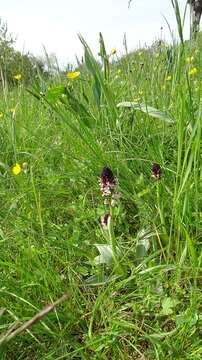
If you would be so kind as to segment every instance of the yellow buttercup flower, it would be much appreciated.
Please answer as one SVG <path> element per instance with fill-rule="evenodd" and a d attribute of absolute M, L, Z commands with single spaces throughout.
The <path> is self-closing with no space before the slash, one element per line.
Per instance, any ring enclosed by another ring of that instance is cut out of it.
<path fill-rule="evenodd" d="M 15 112 L 15 108 L 10 108 L 10 112 L 13 114 Z"/>
<path fill-rule="evenodd" d="M 165 80 L 168 81 L 170 81 L 172 78 L 172 76 L 170 75 L 168 75 Z"/>
<path fill-rule="evenodd" d="M 3 116 L 3 112 L 0 112 L 0 118 L 4 117 Z"/>
<path fill-rule="evenodd" d="M 187 64 L 188 63 L 191 63 L 193 61 L 194 57 L 192 56 L 188 56 L 186 59 Z"/>
<path fill-rule="evenodd" d="M 21 165 L 18 163 L 17 163 L 12 167 L 12 171 L 13 175 L 15 175 L 16 176 L 20 174 L 22 170 Z"/>
<path fill-rule="evenodd" d="M 115 55 L 116 53 L 116 49 L 114 47 L 111 51 L 111 55 Z"/>
<path fill-rule="evenodd" d="M 78 71 L 74 71 L 76 72 L 68 72 L 66 75 L 67 78 L 73 80 L 79 77 L 80 76 L 80 72 Z"/>
<path fill-rule="evenodd" d="M 21 74 L 17 74 L 14 76 L 14 80 L 15 78 L 18 82 L 19 81 L 22 79 L 22 75 Z"/>
<path fill-rule="evenodd" d="M 189 75 L 191 75 L 191 76 L 196 74 L 198 71 L 196 67 L 194 67 L 189 70 Z"/>

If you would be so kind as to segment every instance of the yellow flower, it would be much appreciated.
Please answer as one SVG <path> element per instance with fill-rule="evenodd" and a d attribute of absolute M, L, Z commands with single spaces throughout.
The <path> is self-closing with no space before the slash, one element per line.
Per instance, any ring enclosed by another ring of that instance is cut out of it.
<path fill-rule="evenodd" d="M 15 78 L 18 82 L 19 81 L 22 79 L 22 75 L 21 74 L 17 74 L 14 76 L 14 80 Z"/>
<path fill-rule="evenodd" d="M 3 112 L 0 112 L 0 118 L 4 117 L 3 116 Z"/>
<path fill-rule="evenodd" d="M 111 53 L 111 55 L 115 55 L 116 53 L 116 49 L 114 48 L 112 48 Z"/>
<path fill-rule="evenodd" d="M 190 76 L 191 74 L 191 76 L 196 74 L 198 71 L 196 67 L 194 67 L 190 69 L 189 74 Z"/>
<path fill-rule="evenodd" d="M 137 55 L 142 56 L 143 52 L 141 51 L 137 53 L 139 54 Z"/>
<path fill-rule="evenodd" d="M 12 167 L 12 171 L 13 175 L 17 176 L 18 175 L 21 173 L 22 169 L 19 163 L 17 163 Z"/>
<path fill-rule="evenodd" d="M 187 64 L 188 63 L 191 63 L 193 61 L 194 57 L 192 56 L 188 56 L 186 59 Z"/>
<path fill-rule="evenodd" d="M 15 112 L 15 108 L 10 108 L 10 112 L 13 113 Z"/>
<path fill-rule="evenodd" d="M 66 77 L 72 80 L 73 80 L 79 77 L 80 76 L 80 72 L 78 71 L 74 71 L 76 72 L 68 72 L 66 75 Z"/>
<path fill-rule="evenodd" d="M 172 76 L 170 75 L 168 75 L 165 80 L 168 81 L 170 81 L 172 78 Z"/>

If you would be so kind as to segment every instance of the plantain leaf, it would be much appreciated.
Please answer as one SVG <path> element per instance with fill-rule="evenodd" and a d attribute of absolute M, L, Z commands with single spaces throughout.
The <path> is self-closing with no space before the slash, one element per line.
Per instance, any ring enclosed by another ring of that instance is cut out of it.
<path fill-rule="evenodd" d="M 109 277 L 104 274 L 96 274 L 91 276 L 86 280 L 86 284 L 91 286 L 95 286 L 104 285 L 109 281 Z"/>
<path fill-rule="evenodd" d="M 100 264 L 106 263 L 108 265 L 112 263 L 113 259 L 113 250 L 111 245 L 97 244 L 95 244 L 100 254 L 94 258 L 95 263 L 99 265 Z M 116 251 L 117 251 L 118 256 L 120 256 L 120 251 L 118 247 L 117 247 Z"/>
<path fill-rule="evenodd" d="M 127 101 L 117 104 L 118 109 L 119 107 L 126 108 L 131 108 L 135 110 L 138 110 L 151 116 L 155 118 L 157 118 L 167 123 L 174 123 L 175 121 L 167 114 L 166 113 L 155 108 L 147 105 L 143 103 L 140 104 L 136 102 L 132 102 Z"/>
<path fill-rule="evenodd" d="M 137 237 L 136 254 L 137 257 L 142 257 L 147 255 L 149 249 L 151 244 L 152 238 L 155 234 L 154 232 L 153 232 L 149 229 L 142 229 L 142 230 L 138 232 Z"/>

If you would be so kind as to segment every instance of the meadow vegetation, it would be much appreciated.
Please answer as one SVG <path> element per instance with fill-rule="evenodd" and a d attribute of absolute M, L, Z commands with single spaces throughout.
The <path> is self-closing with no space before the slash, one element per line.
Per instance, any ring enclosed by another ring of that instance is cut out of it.
<path fill-rule="evenodd" d="M 143 48 L 129 54 L 119 58 L 115 49 L 107 53 L 101 33 L 99 60 L 92 53 L 84 39 L 80 36 L 84 51 L 84 59 L 75 70 L 65 75 L 57 70 L 50 77 L 37 74 L 32 81 L 24 81 L 23 69 L 14 69 L 12 74 L 13 82 L 4 80 L 1 85 L 0 112 L 0 192 L 1 196 L 0 219 L 0 355 L 2 360 L 119 359 L 151 360 L 156 359 L 181 359 L 198 360 L 202 358 L 202 305 L 201 298 L 202 198 L 201 130 L 202 126 L 201 77 L 202 51 L 200 34 L 193 40 L 184 42 L 179 23 L 180 42 L 169 45 L 161 40 L 149 48 Z M 16 336 L 12 336 L 13 332 L 47 305 L 59 299 L 64 294 L 68 294 L 63 302 L 30 327 Z"/>

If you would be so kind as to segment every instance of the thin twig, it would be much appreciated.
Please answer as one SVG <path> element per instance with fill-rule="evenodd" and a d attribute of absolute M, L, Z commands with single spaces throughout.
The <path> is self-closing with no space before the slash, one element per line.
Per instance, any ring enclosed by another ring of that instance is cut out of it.
<path fill-rule="evenodd" d="M 65 294 L 53 303 L 48 305 L 39 312 L 31 319 L 27 321 L 15 330 L 11 332 L 11 329 L 9 329 L 7 333 L 0 338 L 0 346 L 10 341 L 10 340 L 29 328 L 30 327 L 34 324 L 39 321 L 57 306 L 59 305 L 69 298 L 69 294 Z"/>

